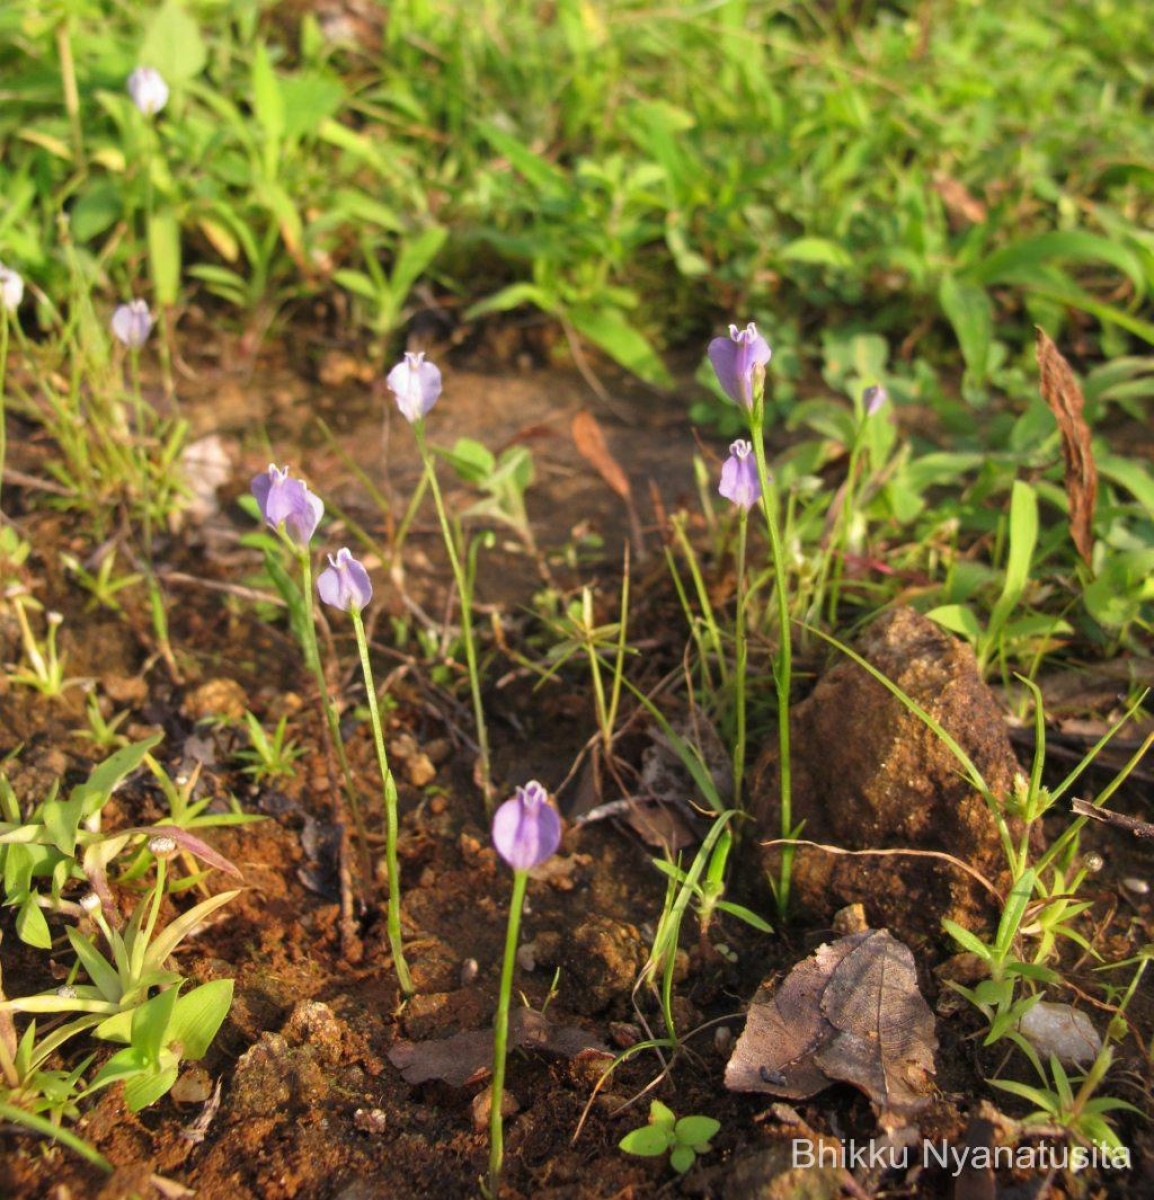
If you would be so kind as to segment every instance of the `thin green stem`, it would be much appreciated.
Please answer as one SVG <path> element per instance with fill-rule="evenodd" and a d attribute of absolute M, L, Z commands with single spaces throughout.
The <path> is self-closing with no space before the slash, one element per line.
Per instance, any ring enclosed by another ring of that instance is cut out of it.
<path fill-rule="evenodd" d="M 489 1196 L 497 1200 L 504 1154 L 502 1105 L 506 1068 L 509 1017 L 513 972 L 517 954 L 519 927 L 528 878 L 527 871 L 515 870 L 508 922 L 497 1009 L 494 1024 L 494 1054 L 491 1093 L 490 1130 Z"/>
<path fill-rule="evenodd" d="M 305 640 L 303 648 L 306 661 L 315 677 L 333 748 L 341 770 L 347 799 L 361 851 L 365 886 L 372 880 L 367 835 L 360 807 L 359 797 L 340 732 L 338 713 L 330 696 L 321 661 L 315 626 L 311 555 L 306 547 L 296 547 L 302 574 L 304 615 L 302 634 Z"/>
<path fill-rule="evenodd" d="M 367 639 L 360 611 L 354 607 L 351 611 L 366 689 L 372 727 L 383 788 L 383 799 L 386 822 L 386 856 L 389 898 L 387 913 L 387 930 L 397 976 L 403 995 L 407 998 L 412 996 L 415 990 L 404 954 L 401 926 L 401 901 L 400 874 L 397 855 L 398 821 L 398 800 L 396 784 L 388 762 L 374 681 L 369 656 Z"/>
<path fill-rule="evenodd" d="M 6 464 L 7 435 L 6 416 L 6 377 L 9 343 L 9 312 L 7 306 L 0 301 L 0 500 L 2 500 L 3 475 Z M 0 513 L 2 513 L 2 503 L 0 503 Z"/>
<path fill-rule="evenodd" d="M 423 421 L 416 421 L 412 427 L 442 529 L 443 537 L 460 598 L 462 631 L 479 749 L 482 792 L 487 810 L 491 810 L 493 801 L 489 745 L 481 693 L 480 677 L 473 626 L 472 589 L 461 560 L 452 526 L 444 502 L 433 461 L 425 439 Z"/>
<path fill-rule="evenodd" d="M 742 794 L 746 753 L 746 682 L 748 651 L 746 628 L 747 579 L 746 562 L 748 511 L 742 506 L 739 515 L 739 526 L 736 556 L 737 584 L 735 631 L 735 664 L 734 697 L 736 728 L 733 753 L 733 772 L 734 806 L 740 810 L 744 809 Z"/>
<path fill-rule="evenodd" d="M 784 555 L 778 523 L 778 497 L 768 469 L 763 441 L 761 413 L 756 411 L 751 414 L 751 435 L 762 496 L 762 504 L 769 537 L 779 620 L 779 646 L 774 670 L 778 710 L 779 740 L 779 769 L 782 837 L 789 842 L 797 837 L 792 823 L 790 729 L 790 704 L 792 656 L 789 605 Z M 776 895 L 779 912 L 784 917 L 788 906 L 794 848 L 788 844 L 783 847 L 781 868 Z"/>

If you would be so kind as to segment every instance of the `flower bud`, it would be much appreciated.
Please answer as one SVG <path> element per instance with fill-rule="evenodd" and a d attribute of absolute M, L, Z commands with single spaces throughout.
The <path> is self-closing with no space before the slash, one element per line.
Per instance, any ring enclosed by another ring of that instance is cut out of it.
<path fill-rule="evenodd" d="M 517 787 L 515 796 L 500 806 L 495 813 L 492 826 L 492 840 L 497 851 L 514 870 L 528 870 L 540 865 L 556 852 L 560 844 L 562 829 L 560 816 L 550 802 L 544 787 L 536 780 L 522 787 Z"/>
<path fill-rule="evenodd" d="M 169 88 L 159 71 L 151 67 L 140 66 L 131 73 L 127 81 L 127 88 L 134 103 L 141 113 L 147 116 L 155 115 L 162 111 L 166 105 L 169 97 Z"/>
<path fill-rule="evenodd" d="M 121 343 L 130 349 L 140 349 L 147 340 L 153 325 L 153 319 L 145 301 L 141 299 L 134 299 L 128 303 L 118 306 L 114 312 L 111 323 L 111 328 L 114 335 Z"/>
<path fill-rule="evenodd" d="M 424 352 L 406 352 L 404 361 L 393 367 L 387 378 L 387 386 L 394 393 L 399 410 L 411 424 L 424 418 L 435 404 L 442 390 L 442 378 L 440 370 L 433 364 L 425 361 Z"/>

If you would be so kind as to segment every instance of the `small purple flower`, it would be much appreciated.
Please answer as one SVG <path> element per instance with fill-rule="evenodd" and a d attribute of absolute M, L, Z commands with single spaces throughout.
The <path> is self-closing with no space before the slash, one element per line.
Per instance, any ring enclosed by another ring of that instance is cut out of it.
<path fill-rule="evenodd" d="M 562 828 L 559 814 L 549 801 L 545 788 L 538 781 L 534 781 L 516 789 L 516 795 L 501 805 L 494 815 L 492 827 L 492 840 L 499 854 L 514 870 L 523 871 L 532 869 L 545 861 L 557 851 L 561 840 Z"/>
<path fill-rule="evenodd" d="M 434 406 L 442 390 L 442 379 L 440 370 L 432 363 L 424 361 L 424 352 L 406 352 L 404 361 L 393 367 L 387 378 L 387 386 L 394 392 L 399 410 L 410 424 L 424 418 Z"/>
<path fill-rule="evenodd" d="M 0 263 L 0 303 L 10 313 L 16 312 L 23 298 L 25 285 L 20 273 Z"/>
<path fill-rule="evenodd" d="M 759 334 L 754 323 L 750 322 L 745 330 L 738 330 L 737 325 L 729 325 L 729 338 L 719 337 L 712 340 L 708 348 L 708 354 L 721 387 L 732 400 L 748 410 L 754 406 L 755 393 L 759 390 L 765 367 L 771 359 L 772 351 L 765 339 Z"/>
<path fill-rule="evenodd" d="M 885 388 L 879 385 L 874 385 L 865 389 L 862 397 L 866 416 L 871 418 L 884 405 L 888 398 L 888 394 Z"/>
<path fill-rule="evenodd" d="M 747 440 L 739 439 L 730 446 L 730 456 L 723 465 L 718 493 L 746 511 L 752 508 L 761 498 L 761 488 L 752 446 Z"/>
<path fill-rule="evenodd" d="M 118 306 L 114 312 L 111 322 L 111 328 L 114 335 L 122 344 L 131 349 L 140 349 L 147 340 L 153 325 L 153 320 L 146 302 L 141 299 L 134 299 L 128 303 Z"/>
<path fill-rule="evenodd" d="M 365 567 L 347 548 L 341 548 L 336 556 L 328 555 L 330 566 L 321 573 L 316 584 L 321 599 L 330 606 L 347 612 L 363 610 L 371 600 L 373 592 L 371 582 Z"/>
<path fill-rule="evenodd" d="M 257 501 L 262 517 L 271 528 L 283 531 L 294 544 L 302 548 L 308 545 L 323 515 L 324 507 L 322 501 L 307 488 L 303 481 L 290 478 L 288 468 L 281 469 L 271 464 L 266 472 L 255 476 L 251 482 L 250 489 Z"/>
<path fill-rule="evenodd" d="M 166 105 L 169 97 L 169 89 L 160 72 L 151 67 L 141 66 L 134 70 L 127 79 L 127 88 L 133 102 L 143 115 L 152 116 L 162 111 Z"/>

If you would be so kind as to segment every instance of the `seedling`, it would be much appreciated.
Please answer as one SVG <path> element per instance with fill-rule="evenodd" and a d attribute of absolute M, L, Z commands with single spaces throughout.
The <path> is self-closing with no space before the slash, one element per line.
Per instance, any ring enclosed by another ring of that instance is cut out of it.
<path fill-rule="evenodd" d="M 643 1157 L 659 1157 L 669 1154 L 669 1165 L 680 1174 L 686 1173 L 694 1164 L 698 1156 L 711 1151 L 710 1141 L 721 1129 L 720 1121 L 709 1117 L 693 1115 L 678 1119 L 672 1110 L 658 1100 L 653 1100 L 650 1107 L 649 1123 L 626 1134 L 619 1143 L 619 1147 L 627 1153 Z"/>
<path fill-rule="evenodd" d="M 237 751 L 236 757 L 247 764 L 242 770 L 258 783 L 271 779 L 291 778 L 296 775 L 293 763 L 306 752 L 287 737 L 287 714 L 280 718 L 271 736 L 267 733 L 257 717 L 247 710 L 244 714 L 244 724 L 250 740 L 250 748 Z"/>

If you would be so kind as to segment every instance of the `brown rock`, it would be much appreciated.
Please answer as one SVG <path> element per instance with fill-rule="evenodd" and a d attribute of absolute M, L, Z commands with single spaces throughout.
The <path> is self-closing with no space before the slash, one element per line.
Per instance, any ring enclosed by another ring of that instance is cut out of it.
<path fill-rule="evenodd" d="M 243 687 L 235 681 L 227 678 L 208 680 L 186 696 L 182 706 L 184 714 L 195 721 L 211 717 L 223 717 L 237 721 L 242 720 L 248 705 L 248 698 Z"/>
<path fill-rule="evenodd" d="M 949 853 L 978 871 L 997 887 L 1005 883 L 1005 863 L 994 817 L 945 744 L 891 693 L 854 662 L 842 659 L 825 672 L 808 698 L 795 707 L 791 719 L 794 822 L 805 821 L 803 838 L 848 849 L 916 849 Z M 910 608 L 885 613 L 867 629 L 857 648 L 859 653 L 940 723 L 969 755 L 995 798 L 1004 803 L 1019 771 L 996 700 L 980 678 L 971 649 Z M 824 919 L 846 904 L 862 903 L 873 928 L 888 928 L 914 945 L 947 940 L 940 927 L 944 916 L 973 929 L 994 917 L 993 896 L 960 869 L 940 859 L 894 856 L 849 857 L 801 847 L 794 860 L 792 893 L 801 907 Z M 780 815 L 777 752 L 773 746 L 755 768 L 752 808 L 763 837 L 779 837 Z M 780 850 L 770 849 L 767 866 L 777 874 Z"/>

